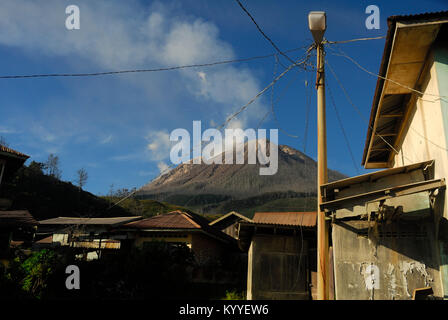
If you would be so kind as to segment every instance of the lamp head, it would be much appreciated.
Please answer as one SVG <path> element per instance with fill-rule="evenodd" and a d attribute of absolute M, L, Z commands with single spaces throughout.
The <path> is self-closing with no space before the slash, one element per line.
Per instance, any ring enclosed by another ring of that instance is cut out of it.
<path fill-rule="evenodd" d="M 309 28 L 311 32 L 316 43 L 319 44 L 322 42 L 324 33 L 325 33 L 326 27 L 326 13 L 323 11 L 311 11 L 308 16 Z"/>

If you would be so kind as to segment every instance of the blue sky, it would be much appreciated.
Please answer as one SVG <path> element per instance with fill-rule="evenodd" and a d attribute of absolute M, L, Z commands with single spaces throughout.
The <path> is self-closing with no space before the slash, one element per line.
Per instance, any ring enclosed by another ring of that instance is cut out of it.
<path fill-rule="evenodd" d="M 84 167 L 90 176 L 84 189 L 96 194 L 106 194 L 111 184 L 118 188 L 140 187 L 156 176 L 169 162 L 168 134 L 177 127 L 192 130 L 192 120 L 202 120 L 204 129 L 220 123 L 272 81 L 275 64 L 274 57 L 250 62 L 212 67 L 154 73 L 130 74 L 115 76 L 68 78 L 0 79 L 0 133 L 13 148 L 31 156 L 30 160 L 45 161 L 50 152 L 60 157 L 63 180 L 72 181 L 78 168 Z M 274 53 L 274 49 L 257 31 L 254 25 L 234 1 L 185 0 L 179 1 L 120 1 L 42 0 L 38 1 L 6 0 L 0 2 L 0 74 L 76 73 L 171 66 L 241 58 Z M 386 18 L 391 15 L 448 10 L 446 1 L 300 1 L 249 0 L 243 2 L 263 29 L 283 51 L 312 43 L 307 26 L 307 13 L 313 10 L 326 10 L 328 27 L 326 38 L 333 41 L 386 35 Z M 353 165 L 331 103 L 327 97 L 328 166 L 349 175 L 366 172 L 360 166 L 367 125 L 348 103 L 331 74 L 327 71 L 327 81 L 333 94 L 355 157 L 357 168 Z M 298 74 L 292 70 L 275 86 L 275 93 L 280 93 L 287 84 L 292 84 L 275 106 L 277 116 L 283 130 L 299 137 L 295 139 L 279 132 L 279 143 L 302 150 L 305 123 L 306 93 L 305 80 L 312 86 L 316 78 L 312 72 Z M 342 57 L 333 56 L 328 49 L 327 58 L 365 118 L 369 117 L 376 80 Z M 342 49 L 367 69 L 378 72 L 384 44 L 382 39 L 339 45 Z M 235 121 L 235 126 L 255 127 L 271 105 L 269 91 Z M 316 121 L 315 94 L 312 90 L 307 147 L 307 154 L 316 158 Z M 65 27 L 65 7 L 72 4 L 80 7 L 81 29 L 68 31 Z M 365 26 L 365 7 L 375 3 L 380 9 L 380 30 L 368 30 Z M 263 124 L 263 128 L 278 128 L 271 116 Z M 304 53 L 298 51 L 290 54 L 296 58 Z"/>

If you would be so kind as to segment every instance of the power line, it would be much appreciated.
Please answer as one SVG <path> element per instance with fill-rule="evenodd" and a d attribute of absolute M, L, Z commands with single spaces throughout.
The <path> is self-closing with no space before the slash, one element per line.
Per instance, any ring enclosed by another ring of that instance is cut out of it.
<path fill-rule="evenodd" d="M 19 75 L 6 75 L 0 76 L 0 79 L 13 79 L 36 78 L 63 77 L 82 77 L 97 76 L 112 75 L 132 73 L 140 73 L 153 72 L 170 71 L 182 69 L 194 68 L 203 67 L 208 67 L 225 64 L 238 63 L 251 61 L 253 60 L 264 59 L 275 56 L 278 53 L 273 53 L 271 54 L 238 59 L 226 60 L 208 63 L 198 64 L 185 65 L 169 67 L 148 69 L 135 69 L 129 70 L 109 71 L 103 72 L 81 73 L 63 73 L 41 74 Z M 302 50 L 305 48 L 303 47 L 286 50 L 286 52 L 292 52 Z"/>
<path fill-rule="evenodd" d="M 334 98 L 329 85 L 328 86 L 328 90 L 333 107 L 339 124 L 344 138 L 349 152 L 351 158 L 356 171 L 359 174 L 360 173 L 357 165 L 351 148 L 350 143 L 343 125 L 343 123 L 336 105 L 335 102 Z"/>
<path fill-rule="evenodd" d="M 288 136 L 292 138 L 299 139 L 299 136 L 290 133 L 286 130 L 282 128 L 276 114 L 275 109 L 275 104 L 277 104 L 286 93 L 292 84 L 297 78 L 300 74 L 300 70 L 293 77 L 282 89 L 275 101 L 272 100 L 272 94 L 271 97 L 271 108 L 263 117 L 260 121 L 257 127 L 257 130 L 261 125 L 264 121 L 265 121 L 269 114 L 272 114 L 272 118 L 276 123 L 278 130 L 287 136 Z M 278 57 L 276 57 L 276 64 L 279 63 Z M 274 78 L 276 73 L 274 71 Z"/>
<path fill-rule="evenodd" d="M 297 77 L 300 73 L 297 73 L 287 84 L 283 89 L 280 94 L 276 101 L 271 103 L 271 113 L 274 120 L 275 121 L 277 126 L 280 131 L 281 132 L 290 137 L 299 139 L 299 137 L 296 135 L 291 134 L 287 131 L 282 128 L 275 112 L 275 106 L 274 104 L 278 102 L 283 96 L 291 85 L 296 79 Z M 279 62 L 278 57 L 277 57 L 276 61 Z"/>
<path fill-rule="evenodd" d="M 385 36 L 377 36 L 379 37 L 361 38 L 347 40 L 337 41 L 330 41 L 326 40 L 321 43 L 325 44 L 338 44 L 354 42 L 361 41 L 372 40 L 383 39 L 387 37 Z"/>
<path fill-rule="evenodd" d="M 362 119 L 366 122 L 368 126 L 376 136 L 377 136 L 386 144 L 397 154 L 399 154 L 395 147 L 390 144 L 384 137 L 377 133 L 375 129 L 371 126 L 369 122 L 362 114 L 359 108 L 355 105 L 351 99 L 342 83 L 339 79 L 331 66 L 327 60 L 326 63 L 328 66 L 333 76 L 342 90 L 346 98 L 351 106 L 355 109 Z M 410 161 L 410 159 L 406 157 L 405 158 Z"/>
<path fill-rule="evenodd" d="M 309 86 L 309 76 L 305 82 L 306 89 L 305 87 L 305 101 L 306 107 L 305 122 L 305 126 L 303 142 L 303 153 L 306 154 L 306 146 L 308 134 L 309 120 L 310 109 L 311 101 L 311 89 Z"/>
<path fill-rule="evenodd" d="M 295 64 L 295 63 L 292 59 L 279 49 L 277 45 L 268 37 L 258 24 L 254 18 L 250 13 L 243 5 L 239 0 L 235 0 L 241 8 L 248 16 L 252 21 L 256 27 L 257 29 L 262 35 L 277 51 L 279 53 L 286 58 L 292 63 Z"/>
<path fill-rule="evenodd" d="M 256 100 L 270 88 L 288 72 L 294 67 L 302 64 L 306 63 L 309 56 L 309 52 L 311 51 L 311 47 L 307 50 L 307 54 L 302 61 L 298 62 L 297 61 L 292 64 L 278 76 L 267 86 L 256 95 L 247 103 L 244 105 L 236 112 L 230 116 L 220 125 L 214 128 L 220 130 L 224 128 L 231 121 L 235 118 L 241 113 Z M 112 205 L 108 210 L 117 205 L 139 191 L 143 188 L 143 186 L 129 193 L 129 194 Z M 150 183 L 167 173 L 175 166 L 175 164 L 171 164 L 157 176 L 148 183 Z M 202 140 L 201 145 L 204 143 Z M 193 150 L 194 146 L 190 149 Z"/>
<path fill-rule="evenodd" d="M 377 131 L 370 125 L 368 120 L 364 117 L 360 111 L 349 97 L 347 92 L 331 66 L 327 60 L 326 62 L 329 67 L 331 72 L 337 81 L 351 105 L 352 105 L 361 117 L 368 125 L 374 134 L 382 140 L 397 154 L 399 153 L 391 144 L 387 142 L 381 134 L 377 133 Z M 421 137 L 435 146 L 443 150 L 447 150 L 447 149 L 439 145 L 421 134 L 410 126 L 413 131 Z M 425 94 L 417 90 L 411 88 L 407 86 L 399 84 L 394 81 L 378 75 L 377 76 L 393 82 L 404 87 L 423 95 Z M 361 66 L 353 59 L 345 55 L 345 57 L 350 59 L 353 62 L 359 67 L 365 71 L 371 74 L 375 75 L 375 74 L 365 69 Z M 408 161 L 413 162 L 408 158 L 402 153 L 403 157 Z M 426 93 L 428 95 L 437 96 L 443 100 L 442 96 L 435 95 Z M 343 54 L 342 50 L 338 49 L 342 52 Z"/>
<path fill-rule="evenodd" d="M 393 83 L 397 85 L 419 94 L 421 95 L 425 95 L 434 96 L 439 98 L 447 102 L 448 102 L 448 101 L 443 99 L 448 97 L 429 93 L 424 93 L 420 91 L 408 86 L 391 79 L 385 77 L 375 73 L 368 70 L 362 66 L 355 60 L 340 49 L 338 47 L 338 49 L 341 53 L 342 54 L 338 54 L 333 52 L 332 55 L 345 57 L 345 58 L 349 60 L 353 63 L 359 68 L 365 72 L 376 77 Z"/>

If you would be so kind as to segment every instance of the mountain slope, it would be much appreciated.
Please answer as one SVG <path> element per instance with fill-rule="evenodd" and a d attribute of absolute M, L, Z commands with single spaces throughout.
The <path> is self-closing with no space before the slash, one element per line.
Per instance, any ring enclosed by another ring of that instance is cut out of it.
<path fill-rule="evenodd" d="M 194 164 L 188 163 L 180 165 L 171 171 L 148 184 L 139 192 L 138 197 L 144 199 L 154 199 L 166 201 L 191 208 L 200 212 L 213 213 L 221 213 L 230 209 L 250 212 L 251 208 L 262 207 L 268 202 L 280 199 L 296 199 L 308 197 L 315 197 L 317 176 L 317 165 L 315 161 L 299 151 L 284 145 L 279 145 L 278 160 L 278 172 L 274 175 L 259 176 L 260 164 L 236 164 L 232 165 L 224 164 Z M 346 176 L 336 171 L 328 170 L 329 181 L 342 179 Z M 315 203 L 315 199 L 309 202 L 312 209 Z M 295 200 L 297 211 L 302 205 L 298 206 Z M 274 204 L 270 212 L 275 210 Z M 247 161 L 247 148 L 245 155 Z"/>
<path fill-rule="evenodd" d="M 60 216 L 77 217 L 105 217 L 132 216 L 131 212 L 119 206 L 111 207 L 111 203 L 107 200 L 80 189 L 69 182 L 62 181 L 50 176 L 43 174 L 41 170 L 35 168 L 31 165 L 20 168 L 11 180 L 3 183 L 0 189 L 0 198 L 10 199 L 12 202 L 8 210 L 19 210 L 26 209 L 33 215 L 36 220 L 40 220 L 52 218 Z"/>

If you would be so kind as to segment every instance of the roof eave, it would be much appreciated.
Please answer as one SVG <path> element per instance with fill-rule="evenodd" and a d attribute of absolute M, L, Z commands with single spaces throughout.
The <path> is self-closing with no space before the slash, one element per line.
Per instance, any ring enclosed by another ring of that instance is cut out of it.
<path fill-rule="evenodd" d="M 365 166 L 367 161 L 367 155 L 372 137 L 372 130 L 378 109 L 378 105 L 381 94 L 384 84 L 384 79 L 378 77 L 373 101 L 369 121 L 369 125 L 367 131 L 367 135 L 364 149 L 362 162 L 362 166 Z M 384 77 L 387 70 L 387 66 L 389 62 L 392 45 L 393 41 L 393 37 L 395 33 L 396 20 L 391 18 L 396 17 L 394 16 L 388 18 L 388 31 L 386 37 L 384 49 L 382 58 L 380 66 L 379 75 Z"/>

